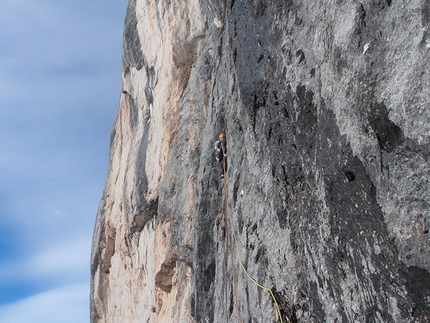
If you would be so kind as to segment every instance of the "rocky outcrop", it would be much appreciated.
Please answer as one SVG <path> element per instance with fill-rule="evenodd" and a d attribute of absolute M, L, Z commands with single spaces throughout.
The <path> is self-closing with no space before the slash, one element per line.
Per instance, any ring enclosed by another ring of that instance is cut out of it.
<path fill-rule="evenodd" d="M 112 132 L 108 177 L 96 221 L 92 252 L 91 318 L 93 323 L 142 322 L 425 322 L 430 319 L 429 156 L 430 130 L 430 40 L 429 36 L 430 4 L 428 0 L 395 1 L 387 0 L 268 1 L 258 0 L 150 0 L 130 0 L 125 21 L 123 64 L 123 86 L 118 114 Z M 229 148 L 227 177 L 224 187 L 213 151 L 213 144 L 220 132 L 226 132 Z"/>

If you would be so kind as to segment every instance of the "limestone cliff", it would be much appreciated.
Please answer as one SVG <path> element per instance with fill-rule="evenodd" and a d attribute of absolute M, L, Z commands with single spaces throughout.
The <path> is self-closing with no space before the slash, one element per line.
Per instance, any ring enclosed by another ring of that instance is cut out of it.
<path fill-rule="evenodd" d="M 427 322 L 430 317 L 430 197 L 429 145 L 430 141 L 430 0 L 323 0 L 130 0 L 126 16 L 123 49 L 123 86 L 118 114 L 112 132 L 108 175 L 95 226 L 92 253 L 91 319 L 93 323 L 159 322 Z M 212 146 L 220 132 L 226 132 L 229 148 L 226 184 L 224 190 Z M 254 284 L 243 269 L 260 284 L 270 289 L 273 295 Z"/>

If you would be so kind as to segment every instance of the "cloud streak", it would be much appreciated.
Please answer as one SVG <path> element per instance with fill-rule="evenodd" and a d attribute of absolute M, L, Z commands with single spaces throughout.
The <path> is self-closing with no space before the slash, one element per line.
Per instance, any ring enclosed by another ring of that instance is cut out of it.
<path fill-rule="evenodd" d="M 3 263 L 0 267 L 0 284 L 12 281 L 25 281 L 29 282 L 36 281 L 45 281 L 52 285 L 60 286 L 64 283 L 76 283 L 88 279 L 89 274 L 88 270 L 90 254 L 91 237 L 89 236 L 79 238 L 73 237 L 67 241 L 59 240 L 57 244 L 53 244 L 47 248 L 34 251 L 24 258 L 19 261 L 14 261 Z"/>
<path fill-rule="evenodd" d="M 121 52 L 123 25 L 127 0 L 75 0 L 3 0 L 2 5 L 2 18 L 0 22 L 0 117 L 0 239 L 0 305 L 0 322 L 80 323 L 88 321 L 89 265 L 91 238 L 96 212 L 102 193 L 107 167 L 110 132 L 117 109 L 121 87 Z"/>
<path fill-rule="evenodd" d="M 88 303 L 89 295 L 89 286 L 86 284 L 79 284 L 53 290 L 24 299 L 18 302 L 0 307 L 0 322 L 27 323 L 37 323 L 41 322 L 46 323 L 82 323 L 89 322 L 89 307 Z"/>

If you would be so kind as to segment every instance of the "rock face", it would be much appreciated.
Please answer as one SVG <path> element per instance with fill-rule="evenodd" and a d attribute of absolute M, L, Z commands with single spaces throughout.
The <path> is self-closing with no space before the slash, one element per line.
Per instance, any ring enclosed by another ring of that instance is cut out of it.
<path fill-rule="evenodd" d="M 426 322 L 430 319 L 430 183 L 429 150 L 430 138 L 430 0 L 366 0 L 359 2 L 351 0 L 302 1 L 290 0 L 130 0 L 125 21 L 123 64 L 123 86 L 118 115 L 112 131 L 109 171 L 96 222 L 92 251 L 91 319 L 93 323 L 158 322 Z M 229 150 L 226 183 L 221 180 L 212 145 L 220 132 L 226 132 Z"/>

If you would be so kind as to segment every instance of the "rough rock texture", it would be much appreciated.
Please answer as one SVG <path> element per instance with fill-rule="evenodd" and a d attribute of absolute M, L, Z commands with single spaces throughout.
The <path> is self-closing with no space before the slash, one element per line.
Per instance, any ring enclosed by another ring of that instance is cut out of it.
<path fill-rule="evenodd" d="M 430 0 L 326 0 L 320 1 L 302 0 L 130 0 L 125 23 L 123 63 L 123 86 L 119 110 L 112 133 L 109 171 L 96 222 L 92 252 L 91 318 L 93 323 L 156 322 L 280 322 L 276 307 L 269 292 L 258 287 L 247 276 L 239 262 L 257 282 L 271 289 L 280 307 L 283 322 L 426 322 L 430 320 L 430 182 L 429 154 L 430 134 Z M 223 190 L 212 145 L 221 131 L 227 133 L 229 149 L 227 180 Z"/>

